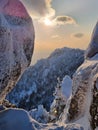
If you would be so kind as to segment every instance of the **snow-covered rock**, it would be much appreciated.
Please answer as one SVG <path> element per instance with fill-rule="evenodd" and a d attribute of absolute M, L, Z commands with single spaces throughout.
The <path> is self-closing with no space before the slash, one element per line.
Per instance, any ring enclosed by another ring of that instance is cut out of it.
<path fill-rule="evenodd" d="M 43 105 L 39 105 L 37 109 L 33 109 L 29 111 L 30 116 L 37 121 L 41 123 L 48 123 L 49 119 L 49 113 L 44 109 Z"/>
<path fill-rule="evenodd" d="M 49 124 L 45 127 L 43 126 L 41 130 L 84 130 L 83 126 L 82 126 L 78 124 L 73 123 L 73 124 L 64 125 L 63 123 L 63 125 L 57 124 Z"/>
<path fill-rule="evenodd" d="M 50 107 L 50 111 L 48 113 L 46 110 L 43 106 L 44 105 L 39 105 L 37 109 L 33 109 L 29 111 L 29 113 L 31 116 L 33 118 L 38 121 L 38 122 L 43 123 L 55 122 L 59 120 L 62 114 L 67 103 L 67 101 L 71 95 L 72 93 L 72 80 L 67 74 L 63 79 L 63 81 L 60 81 L 59 77 L 58 79 L 58 83 L 56 89 L 55 87 L 55 91 L 53 95 L 55 97 L 53 102 L 52 103 Z"/>
<path fill-rule="evenodd" d="M 61 87 L 62 93 L 65 97 L 66 98 L 68 99 L 71 95 L 72 93 L 72 78 L 71 80 L 70 76 L 66 75 L 63 79 L 61 86 L 63 87 Z"/>
<path fill-rule="evenodd" d="M 94 55 L 90 57 L 85 59 L 84 63 L 79 67 L 73 77 L 72 88 L 72 94 L 70 98 L 68 100 L 65 109 L 64 113 L 62 113 L 62 118 L 55 123 L 53 123 L 41 124 L 32 119 L 31 118 L 28 114 L 28 113 L 22 110 L 17 110 L 17 111 L 13 109 L 0 112 L 0 130 L 4 129 L 4 130 L 12 130 L 16 128 L 20 130 L 20 128 L 24 130 L 25 130 L 25 128 L 29 130 L 98 130 L 98 55 L 96 52 Z M 63 81 L 65 87 L 65 83 L 69 83 L 71 89 L 71 81 L 69 77 L 65 78 Z M 43 113 L 43 108 L 44 107 L 40 106 L 41 110 Z M 60 94 L 58 94 L 60 97 L 61 91 L 60 89 Z M 13 115 L 17 118 L 12 118 L 13 116 Z M 20 124 L 19 126 L 15 126 L 18 124 Z M 9 120 L 9 119 L 14 119 L 13 120 Z M 6 129 L 6 125 L 8 128 Z M 18 112 L 20 113 L 18 114 L 17 112 Z"/>
<path fill-rule="evenodd" d="M 72 96 L 70 100 L 69 101 L 69 107 L 65 108 L 65 115 L 63 117 L 63 121 L 65 116 L 65 122 L 71 123 L 73 122 L 82 125 L 84 128 L 84 130 L 93 130 L 97 129 L 98 125 L 98 54 L 95 54 L 98 52 L 94 53 L 91 55 L 91 59 L 88 55 L 89 59 L 85 59 L 84 63 L 79 67 L 73 77 L 72 92 Z M 96 27 L 95 26 L 96 32 L 95 30 L 93 36 L 92 40 L 93 42 L 96 36 L 97 31 L 98 33 L 98 23 Z M 91 54 L 94 48 L 90 48 Z M 98 44 L 98 37 L 96 40 L 96 44 Z"/>
<path fill-rule="evenodd" d="M 35 130 L 34 124 L 37 124 L 35 120 L 34 122 L 33 118 L 32 120 L 28 113 L 24 110 L 14 109 L 6 109 L 8 110 L 1 111 L 0 114 L 0 130 Z"/>
<path fill-rule="evenodd" d="M 12 89 L 19 77 L 23 72 L 28 65 L 30 64 L 33 51 L 34 43 L 34 30 L 32 20 L 22 3 L 18 0 L 0 0 L 0 101 L 1 103 L 7 93 Z"/>
<path fill-rule="evenodd" d="M 1 111 L 0 114 L 0 130 L 84 130 L 82 126 L 81 128 L 81 125 L 77 124 L 68 124 L 68 125 L 60 123 L 54 123 L 42 124 L 41 122 L 41 124 L 36 121 L 33 119 L 31 117 L 28 112 L 22 109 L 6 109 L 8 110 Z"/>
<path fill-rule="evenodd" d="M 16 85 L 12 92 L 7 96 L 7 98 L 11 103 L 15 104 L 19 107 L 31 110 L 32 109 L 36 107 L 36 109 L 38 105 L 43 104 L 44 107 L 48 110 L 49 110 L 51 104 L 54 98 L 53 95 L 54 90 L 57 85 L 57 78 L 59 77 L 61 81 L 63 79 L 65 75 L 69 75 L 72 77 L 73 74 L 78 67 L 79 66 L 83 63 L 84 59 L 84 51 L 78 49 L 62 48 L 63 49 L 58 49 L 53 52 L 47 59 L 43 59 L 37 62 L 34 66 L 30 66 L 24 73 L 19 81 Z M 66 88 L 67 90 L 67 85 Z"/>
<path fill-rule="evenodd" d="M 79 124 L 80 123 L 83 127 L 84 125 L 85 130 L 91 130 L 91 126 L 92 124 L 94 128 L 96 125 L 96 121 L 98 121 L 98 115 L 97 108 L 98 110 L 97 94 L 94 98 L 94 95 L 98 93 L 98 90 L 96 90 L 96 85 L 94 85 L 95 82 L 98 77 L 95 80 L 96 75 L 98 72 L 98 60 L 86 60 L 83 64 L 83 65 L 79 67 L 79 68 L 76 72 L 73 78 L 73 86 L 72 95 L 69 108 L 68 111 L 68 119 L 67 117 L 68 122 L 74 122 Z M 96 116 L 96 120 L 94 124 L 94 119 Z M 95 112 L 94 110 L 95 108 Z"/>
<path fill-rule="evenodd" d="M 86 56 L 85 54 L 86 58 L 90 58 L 94 56 L 94 55 L 98 53 L 98 21 L 93 31 L 92 38 L 87 50 L 86 51 Z"/>

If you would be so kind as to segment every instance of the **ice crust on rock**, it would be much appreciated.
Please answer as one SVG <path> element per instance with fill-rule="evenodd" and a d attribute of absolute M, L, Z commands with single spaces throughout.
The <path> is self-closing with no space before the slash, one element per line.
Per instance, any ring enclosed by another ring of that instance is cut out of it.
<path fill-rule="evenodd" d="M 0 114 L 0 130 L 33 130 L 31 120 L 27 112 L 23 110 L 13 109 L 9 109 L 7 110 L 1 111 Z"/>
<path fill-rule="evenodd" d="M 94 31 L 94 34 L 93 34 L 90 46 L 91 46 L 89 52 L 87 49 L 86 58 L 83 64 L 78 68 L 73 77 L 72 88 L 72 94 L 69 100 L 68 101 L 61 119 L 59 120 L 55 123 L 49 123 L 45 124 L 39 123 L 30 117 L 30 115 L 26 111 L 18 109 L 12 109 L 2 110 L 0 113 L 0 130 L 24 130 L 98 130 L 98 56 L 97 52 L 98 53 L 93 46 L 94 44 L 92 46 L 92 40 L 95 43 L 98 43 L 98 38 L 97 40 L 96 35 L 98 31 L 98 24 L 97 24 Z M 47 113 L 42 106 L 39 106 L 38 110 L 40 115 L 42 112 L 43 114 L 46 113 L 45 115 L 47 118 Z M 14 120 L 13 117 L 13 116 L 15 116 Z M 68 80 L 66 81 L 70 81 L 72 80 Z M 70 82 L 70 86 L 71 88 L 71 84 Z M 47 75 L 46 72 L 45 75 Z"/>
<path fill-rule="evenodd" d="M 98 21 L 93 31 L 91 41 L 86 51 L 85 57 L 88 58 L 90 58 L 94 56 L 98 53 Z"/>
<path fill-rule="evenodd" d="M 98 52 L 93 50 L 94 48 L 98 49 L 97 47 L 98 45 L 98 26 L 98 22 L 94 30 L 90 45 L 89 44 L 90 49 L 89 51 L 87 50 L 86 54 L 86 58 L 83 64 L 78 68 L 73 77 L 72 91 L 72 95 L 70 100 L 69 103 L 69 107 L 67 108 L 65 108 L 65 114 L 63 117 L 63 121 L 66 114 L 65 121 L 66 122 L 71 123 L 73 122 L 82 125 L 84 128 L 84 130 L 93 130 L 97 129 L 98 125 Z"/>
<path fill-rule="evenodd" d="M 84 130 L 83 127 L 82 127 L 78 124 L 74 124 L 64 125 L 49 123 L 51 124 L 43 124 L 39 123 L 33 119 L 29 116 L 28 112 L 24 111 L 26 110 L 18 109 L 10 109 L 2 111 L 0 113 L 0 130 Z M 14 117 L 16 118 L 13 118 Z"/>
<path fill-rule="evenodd" d="M 27 67 L 30 64 L 34 46 L 34 38 L 35 32 L 34 34 L 34 29 L 31 17 L 30 17 L 22 3 L 18 0 L 0 0 L 0 103 L 4 99 L 6 94 L 13 88 L 19 77 Z"/>
<path fill-rule="evenodd" d="M 29 111 L 30 116 L 37 121 L 41 123 L 48 123 L 49 119 L 49 112 L 48 112 L 44 109 L 43 105 L 39 105 L 37 109 L 33 109 Z"/>

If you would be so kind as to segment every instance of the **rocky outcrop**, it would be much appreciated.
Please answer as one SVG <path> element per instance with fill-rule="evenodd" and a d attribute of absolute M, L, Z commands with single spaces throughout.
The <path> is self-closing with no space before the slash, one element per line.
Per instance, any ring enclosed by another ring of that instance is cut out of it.
<path fill-rule="evenodd" d="M 28 65 L 30 64 L 34 46 L 34 30 L 32 20 L 22 3 L 18 0 L 1 0 L 0 3 L 0 101 L 1 103 L 7 93 L 11 90 L 17 81 L 19 77 L 23 72 Z"/>
<path fill-rule="evenodd" d="M 98 53 L 98 21 L 97 23 L 93 31 L 93 32 L 92 36 L 91 41 L 86 51 L 85 57 L 87 58 L 85 59 L 93 57 L 94 55 Z"/>
<path fill-rule="evenodd" d="M 95 53 L 94 48 L 98 51 L 98 34 L 97 36 L 98 30 L 98 24 L 97 24 L 94 30 L 93 38 L 92 39 L 90 44 L 88 53 L 85 55 L 87 56 L 84 62 L 78 69 L 74 75 L 73 78 L 73 85 L 72 96 L 70 100 L 69 101 L 69 108 L 65 108 L 65 122 L 70 123 L 77 123 L 83 126 L 84 128 L 84 130 L 93 130 L 98 129 L 98 55 L 97 51 Z M 93 41 L 96 39 L 96 42 Z"/>
<path fill-rule="evenodd" d="M 96 87 L 95 82 L 96 82 L 98 77 L 96 77 L 98 72 L 98 59 L 94 60 L 90 59 L 92 60 L 85 61 L 81 67 L 79 67 L 79 68 L 76 72 L 73 79 L 73 88 L 72 95 L 69 108 L 68 110 L 68 114 L 67 121 L 73 123 L 71 122 L 79 123 L 83 126 L 84 126 L 85 130 L 89 130 L 93 129 L 94 130 L 98 125 L 98 100 L 97 102 L 98 89 Z M 94 120 L 95 118 L 95 122 Z"/>

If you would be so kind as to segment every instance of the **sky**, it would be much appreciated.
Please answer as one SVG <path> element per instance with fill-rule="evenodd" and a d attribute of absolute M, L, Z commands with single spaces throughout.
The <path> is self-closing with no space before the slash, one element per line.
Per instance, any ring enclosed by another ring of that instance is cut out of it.
<path fill-rule="evenodd" d="M 32 61 L 32 64 L 36 63 L 36 61 L 42 58 L 48 57 L 51 52 L 58 48 L 68 47 L 75 48 L 86 49 L 90 41 L 91 35 L 94 27 L 98 19 L 98 0 L 21 0 L 27 9 L 31 17 L 32 17 L 35 30 L 35 46 L 34 53 Z"/>

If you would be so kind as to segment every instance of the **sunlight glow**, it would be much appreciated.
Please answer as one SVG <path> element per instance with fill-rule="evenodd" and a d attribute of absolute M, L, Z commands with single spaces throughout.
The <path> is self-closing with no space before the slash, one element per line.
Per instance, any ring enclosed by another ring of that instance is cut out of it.
<path fill-rule="evenodd" d="M 52 21 L 47 18 L 45 18 L 44 23 L 45 25 L 50 26 L 52 25 Z"/>

